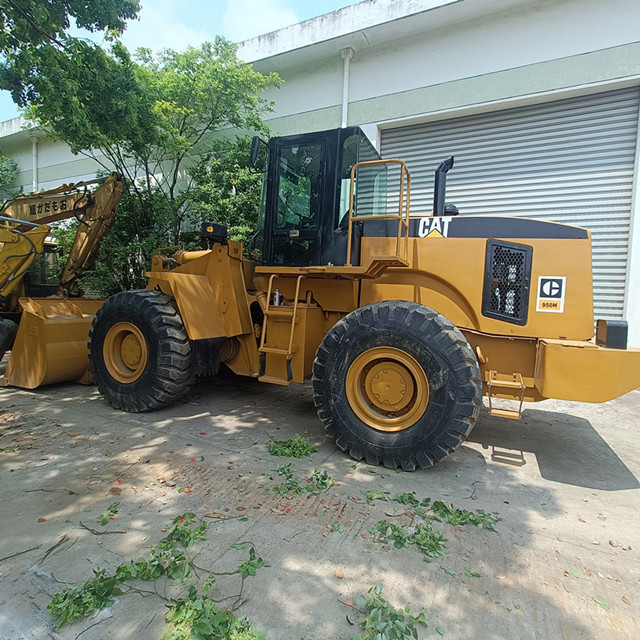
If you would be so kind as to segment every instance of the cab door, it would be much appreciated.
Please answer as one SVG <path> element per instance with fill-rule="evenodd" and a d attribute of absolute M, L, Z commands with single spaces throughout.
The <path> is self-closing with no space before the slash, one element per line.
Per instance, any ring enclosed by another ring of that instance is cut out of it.
<path fill-rule="evenodd" d="M 277 139 L 270 147 L 267 210 L 265 221 L 265 264 L 272 266 L 305 266 L 321 264 L 321 233 L 327 201 L 328 174 L 331 169 L 329 159 L 327 137 L 321 134 L 308 134 Z"/>

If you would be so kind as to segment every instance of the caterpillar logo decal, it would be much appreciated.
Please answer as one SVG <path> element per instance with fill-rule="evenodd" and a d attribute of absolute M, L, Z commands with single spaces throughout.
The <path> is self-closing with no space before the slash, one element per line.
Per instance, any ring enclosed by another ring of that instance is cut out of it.
<path fill-rule="evenodd" d="M 539 312 L 564 313 L 564 307 L 566 288 L 566 277 L 562 276 L 553 277 L 549 276 L 539 276 L 538 283 L 537 303 L 536 310 Z"/>
<path fill-rule="evenodd" d="M 424 217 L 419 220 L 418 235 L 420 238 L 429 237 L 448 237 L 449 227 L 451 220 L 449 217 L 433 216 L 435 217 Z"/>

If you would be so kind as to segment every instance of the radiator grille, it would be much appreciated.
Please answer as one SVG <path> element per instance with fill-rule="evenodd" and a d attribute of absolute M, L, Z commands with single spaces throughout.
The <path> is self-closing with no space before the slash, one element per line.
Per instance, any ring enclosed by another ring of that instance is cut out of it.
<path fill-rule="evenodd" d="M 492 240 L 488 240 L 487 246 L 482 311 L 484 316 L 493 318 L 519 325 L 526 325 L 527 321 L 531 273 L 532 247 Z"/>

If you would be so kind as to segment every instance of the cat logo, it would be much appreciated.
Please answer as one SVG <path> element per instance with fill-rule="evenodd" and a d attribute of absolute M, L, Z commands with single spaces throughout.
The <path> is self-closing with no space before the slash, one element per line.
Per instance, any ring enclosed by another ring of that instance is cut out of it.
<path fill-rule="evenodd" d="M 450 217 L 435 216 L 430 217 L 424 217 L 420 219 L 418 230 L 418 236 L 421 238 L 429 237 L 438 238 L 448 237 L 449 225 L 451 221 Z"/>
<path fill-rule="evenodd" d="M 536 310 L 540 312 L 564 313 L 564 306 L 566 287 L 566 277 L 562 276 L 554 277 L 546 277 L 540 276 L 538 282 L 538 289 Z"/>

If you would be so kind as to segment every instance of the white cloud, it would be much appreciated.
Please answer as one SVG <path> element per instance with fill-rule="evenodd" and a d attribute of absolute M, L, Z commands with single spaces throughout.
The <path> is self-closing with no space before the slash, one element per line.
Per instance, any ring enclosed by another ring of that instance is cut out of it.
<path fill-rule="evenodd" d="M 238 42 L 252 37 L 270 32 L 280 28 L 294 24 L 299 21 L 296 12 L 285 6 L 283 0 L 227 0 L 227 8 L 224 18 L 224 35 L 231 40 Z"/>
<path fill-rule="evenodd" d="M 155 0 L 152 2 L 148 1 L 143 3 L 143 7 L 139 15 L 139 20 L 128 22 L 127 28 L 122 37 L 124 43 L 132 51 L 139 47 L 148 47 L 155 51 L 166 48 L 178 50 L 184 50 L 188 45 L 197 46 L 206 40 L 213 40 L 214 34 L 210 34 L 201 29 L 195 29 L 186 25 L 180 18 L 181 4 L 172 0 Z"/>

